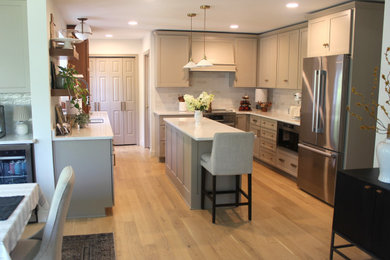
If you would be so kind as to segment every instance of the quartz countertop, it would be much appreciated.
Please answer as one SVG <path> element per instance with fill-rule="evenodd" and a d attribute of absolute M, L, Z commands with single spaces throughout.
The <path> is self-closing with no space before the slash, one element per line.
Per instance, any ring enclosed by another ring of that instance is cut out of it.
<path fill-rule="evenodd" d="M 168 124 L 172 126 L 193 139 L 197 141 L 212 141 L 215 133 L 234 132 L 242 132 L 244 131 L 229 126 L 215 121 L 207 118 L 202 118 L 202 119 L 199 125 L 195 125 L 195 119 L 191 117 L 192 118 L 165 118 L 164 121 Z"/>
<path fill-rule="evenodd" d="M 227 112 L 236 112 L 236 114 L 243 114 L 259 116 L 291 124 L 300 126 L 300 120 L 298 119 L 294 119 L 289 115 L 274 111 L 267 112 L 263 112 L 259 110 L 254 109 L 253 111 L 243 111 L 227 110 Z M 166 111 L 154 111 L 154 114 L 160 116 L 173 116 L 188 115 L 192 115 L 195 113 L 193 112 Z M 217 111 L 220 112 L 222 111 Z"/>
<path fill-rule="evenodd" d="M 33 134 L 21 135 L 10 134 L 0 138 L 0 144 L 29 144 L 36 143 L 37 140 L 33 138 Z"/>
<path fill-rule="evenodd" d="M 72 129 L 72 133 L 70 135 L 62 136 L 53 136 L 52 141 L 66 141 L 83 140 L 106 139 L 113 139 L 113 132 L 109 120 L 107 112 L 101 111 L 99 112 L 92 112 L 90 116 L 91 120 L 95 119 L 100 120 L 98 119 L 103 119 L 103 123 L 89 123 L 87 127 L 79 129 L 75 128 Z M 52 133 L 55 133 L 54 129 Z"/>

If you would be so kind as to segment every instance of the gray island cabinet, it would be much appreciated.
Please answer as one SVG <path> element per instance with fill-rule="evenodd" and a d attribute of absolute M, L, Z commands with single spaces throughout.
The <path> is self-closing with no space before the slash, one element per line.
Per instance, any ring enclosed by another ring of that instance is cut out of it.
<path fill-rule="evenodd" d="M 196 125 L 193 117 L 191 118 L 165 118 L 166 128 L 166 136 L 165 157 L 166 173 L 169 177 L 187 204 L 192 209 L 200 209 L 201 187 L 201 171 L 200 158 L 202 154 L 211 152 L 213 139 L 215 133 L 228 132 L 242 132 L 244 131 L 214 121 L 207 118 L 203 118 L 200 124 Z M 217 190 L 233 190 L 235 186 L 235 180 L 234 176 L 218 176 Z M 234 201 L 234 194 L 225 194 L 217 196 L 217 203 L 230 202 Z M 210 175 L 206 175 L 206 189 L 211 191 L 211 179 Z M 208 200 L 205 200 L 205 207 L 210 209 L 211 205 Z"/>
<path fill-rule="evenodd" d="M 105 209 L 114 205 L 113 161 L 113 148 L 112 144 L 113 134 L 108 117 L 106 112 L 94 112 L 90 118 L 96 118 L 103 119 L 104 123 L 91 123 L 85 128 L 79 130 L 73 129 L 72 134 L 67 136 L 57 136 L 53 137 L 53 149 L 55 169 L 55 180 L 57 181 L 62 170 L 65 166 L 70 165 L 73 167 L 75 174 L 75 184 L 69 209 L 68 217 L 72 218 L 85 217 L 97 217 L 106 215 Z"/>

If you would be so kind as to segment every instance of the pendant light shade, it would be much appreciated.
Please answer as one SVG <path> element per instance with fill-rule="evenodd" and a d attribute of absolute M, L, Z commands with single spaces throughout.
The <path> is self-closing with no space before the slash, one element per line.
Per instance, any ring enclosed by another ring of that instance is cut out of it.
<path fill-rule="evenodd" d="M 189 57 L 189 62 L 182 68 L 189 69 L 193 68 L 197 66 L 197 64 L 193 62 L 192 55 L 192 18 L 196 16 L 196 13 L 188 13 L 187 16 L 191 18 L 191 23 L 190 40 Z"/>
<path fill-rule="evenodd" d="M 87 18 L 77 18 L 80 22 L 75 28 L 75 35 L 78 39 L 83 40 L 83 41 L 88 39 L 92 34 L 92 32 L 91 27 L 87 24 L 84 22 L 89 19 Z"/>
<path fill-rule="evenodd" d="M 196 66 L 199 67 L 210 67 L 214 65 L 209 61 L 207 60 L 205 50 L 205 40 L 206 22 L 206 10 L 211 8 L 210 7 L 209 5 L 203 5 L 199 7 L 204 10 L 204 31 L 203 35 L 204 47 L 204 55 L 202 60 L 198 62 Z"/>

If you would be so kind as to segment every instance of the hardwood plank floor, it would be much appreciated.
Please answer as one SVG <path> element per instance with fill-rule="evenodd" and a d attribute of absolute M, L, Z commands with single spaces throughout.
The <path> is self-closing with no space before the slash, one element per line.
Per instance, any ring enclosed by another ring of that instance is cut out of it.
<path fill-rule="evenodd" d="M 211 223 L 211 213 L 206 210 L 190 210 L 165 174 L 165 165 L 149 155 L 149 150 L 134 146 L 115 147 L 117 162 L 114 172 L 115 192 L 115 206 L 107 212 L 111 215 L 103 218 L 72 219 L 67 221 L 63 235 L 75 235 L 108 232 L 114 232 L 117 259 L 329 259 L 331 227 L 333 209 L 327 205 L 298 189 L 295 182 L 267 168 L 260 163 L 254 162 L 253 181 L 253 215 L 251 223 L 247 219 L 247 207 L 217 209 L 216 225 Z M 371 259 L 358 249 L 348 248 L 343 251 L 353 259 Z M 28 236 L 43 224 L 36 224 L 27 226 L 24 236 Z M 336 255 L 334 259 L 342 259 Z M 341 239 L 335 240 L 340 243 Z"/>

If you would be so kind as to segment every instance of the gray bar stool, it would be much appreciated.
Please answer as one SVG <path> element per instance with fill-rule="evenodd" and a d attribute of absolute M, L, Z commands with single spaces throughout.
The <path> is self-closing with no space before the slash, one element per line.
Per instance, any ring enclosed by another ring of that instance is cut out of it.
<path fill-rule="evenodd" d="M 217 133 L 214 135 L 212 149 L 211 153 L 203 154 L 201 156 L 202 175 L 201 178 L 201 208 L 204 209 L 204 201 L 206 195 L 212 202 L 212 222 L 215 223 L 215 213 L 216 207 L 237 206 L 248 205 L 248 219 L 251 220 L 252 202 L 252 193 L 251 180 L 253 153 L 254 133 L 239 132 L 237 133 Z M 235 190 L 223 191 L 216 191 L 216 176 L 227 176 L 225 175 L 235 176 L 236 181 Z M 233 192 L 235 195 L 235 203 L 230 203 L 216 204 L 216 194 L 228 194 Z M 240 186 L 240 177 L 244 174 L 248 174 L 248 193 L 245 193 Z M 206 172 L 209 172 L 212 176 L 212 191 L 206 191 Z M 240 202 L 240 194 L 247 198 L 247 202 Z"/>

